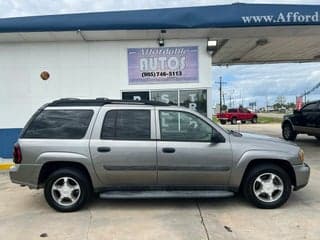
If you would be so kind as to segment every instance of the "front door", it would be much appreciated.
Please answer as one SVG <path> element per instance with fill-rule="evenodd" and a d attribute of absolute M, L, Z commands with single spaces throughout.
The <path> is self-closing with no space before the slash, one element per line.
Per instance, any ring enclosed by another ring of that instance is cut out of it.
<path fill-rule="evenodd" d="M 211 135 L 220 133 L 199 116 L 187 111 L 160 110 L 157 112 L 158 128 L 158 133 L 159 139 L 157 143 L 158 171 L 158 185 L 171 186 L 222 186 L 227 184 L 232 166 L 232 150 L 228 139 L 223 143 L 215 143 L 211 142 Z"/>
<path fill-rule="evenodd" d="M 311 103 L 306 105 L 303 107 L 298 115 L 298 122 L 297 127 L 296 127 L 298 131 L 314 135 L 317 131 L 317 127 L 318 107 L 318 103 L 314 102 L 316 103 Z"/>
<path fill-rule="evenodd" d="M 315 112 L 316 116 L 316 121 L 317 135 L 320 136 L 320 102 L 318 102 L 318 105 Z"/>
<path fill-rule="evenodd" d="M 95 129 L 90 145 L 90 150 L 94 166 L 98 176 L 103 183 L 107 186 L 148 186 L 156 184 L 156 143 L 154 134 L 155 128 L 154 112 L 152 107 L 145 106 L 140 109 L 134 109 L 134 107 L 125 107 L 120 106 L 114 109 L 103 108 L 100 112 L 95 126 L 102 126 Z"/>

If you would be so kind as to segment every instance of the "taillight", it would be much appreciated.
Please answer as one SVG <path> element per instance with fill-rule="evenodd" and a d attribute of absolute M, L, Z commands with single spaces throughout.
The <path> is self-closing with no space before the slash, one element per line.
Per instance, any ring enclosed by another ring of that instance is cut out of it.
<path fill-rule="evenodd" d="M 20 164 L 22 160 L 22 155 L 20 146 L 17 142 L 14 146 L 13 157 L 13 162 L 16 164 Z"/>

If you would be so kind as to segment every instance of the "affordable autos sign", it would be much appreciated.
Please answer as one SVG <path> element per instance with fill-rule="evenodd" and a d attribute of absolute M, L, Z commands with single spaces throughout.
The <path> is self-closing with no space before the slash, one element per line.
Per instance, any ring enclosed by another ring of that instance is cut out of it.
<path fill-rule="evenodd" d="M 274 15 L 254 15 L 242 16 L 242 21 L 246 24 L 275 24 L 288 23 L 286 24 L 294 23 L 298 24 L 319 23 L 319 12 L 317 11 L 310 13 L 306 14 L 298 11 L 295 12 L 289 11 L 287 12 L 280 12 Z"/>
<path fill-rule="evenodd" d="M 129 84 L 143 84 L 166 83 L 174 83 L 199 82 L 198 50 L 198 47 L 194 46 L 189 46 L 187 47 L 172 47 L 150 48 L 128 48 L 128 72 Z"/>

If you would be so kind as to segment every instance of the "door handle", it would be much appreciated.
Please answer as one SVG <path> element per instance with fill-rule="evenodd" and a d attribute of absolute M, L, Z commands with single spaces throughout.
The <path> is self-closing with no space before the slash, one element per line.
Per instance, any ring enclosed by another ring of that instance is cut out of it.
<path fill-rule="evenodd" d="M 109 147 L 98 147 L 97 150 L 99 152 L 110 152 L 111 150 L 111 148 Z"/>
<path fill-rule="evenodd" d="M 161 150 L 165 153 L 174 153 L 175 152 L 175 148 L 164 148 Z"/>

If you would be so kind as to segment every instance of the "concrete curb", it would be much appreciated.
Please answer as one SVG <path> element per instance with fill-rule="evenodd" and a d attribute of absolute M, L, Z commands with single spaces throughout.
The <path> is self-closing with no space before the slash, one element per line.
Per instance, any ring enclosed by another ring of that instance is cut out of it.
<path fill-rule="evenodd" d="M 14 165 L 14 163 L 10 162 L 0 162 L 0 171 L 6 171 L 10 169 L 10 167 Z"/>

